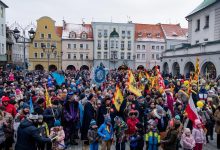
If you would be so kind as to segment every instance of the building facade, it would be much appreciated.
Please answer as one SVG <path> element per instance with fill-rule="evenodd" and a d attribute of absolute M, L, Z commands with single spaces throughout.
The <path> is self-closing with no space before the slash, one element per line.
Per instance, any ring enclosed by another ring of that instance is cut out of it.
<path fill-rule="evenodd" d="M 37 20 L 37 25 L 35 39 L 34 37 L 33 43 L 30 44 L 29 49 L 29 64 L 28 69 L 31 70 L 56 70 L 60 70 L 62 65 L 61 41 L 62 31 L 62 27 L 59 27 L 55 26 L 55 21 L 49 17 L 45 16 Z"/>
<path fill-rule="evenodd" d="M 7 62 L 6 47 L 6 8 L 8 8 L 8 7 L 5 3 L 0 0 L 0 66 L 5 66 Z"/>
<path fill-rule="evenodd" d="M 62 61 L 63 69 L 79 70 L 84 69 L 91 69 L 93 66 L 93 33 L 91 24 L 87 24 L 83 23 L 81 24 L 77 24 L 65 23 L 65 20 L 63 24 L 62 43 L 62 50 L 63 54 Z"/>
<path fill-rule="evenodd" d="M 94 45 L 94 54 L 93 52 L 94 60 L 94 67 L 98 66 L 102 63 L 105 67 L 110 69 L 114 69 L 118 68 L 122 66 L 131 68 L 135 68 L 134 37 L 135 27 L 133 23 L 121 23 L 101 22 L 92 22 L 93 31 Z"/>
<path fill-rule="evenodd" d="M 144 68 L 151 69 L 155 66 L 158 65 L 160 65 L 160 60 L 162 53 L 165 49 L 165 41 L 163 32 L 159 24 L 135 24 L 135 50 L 136 56 L 135 63 L 136 69 L 140 68 Z"/>
<path fill-rule="evenodd" d="M 190 72 L 195 70 L 195 66 L 196 58 L 199 58 L 199 62 L 201 75 L 203 75 L 209 78 L 216 78 L 220 73 L 220 68 L 219 64 L 220 56 L 220 1 L 214 0 L 205 0 L 185 18 L 188 20 L 188 43 L 183 43 L 174 47 L 174 49 L 165 51 L 163 54 L 163 71 L 170 72 L 174 75 L 178 74 L 189 75 Z"/>

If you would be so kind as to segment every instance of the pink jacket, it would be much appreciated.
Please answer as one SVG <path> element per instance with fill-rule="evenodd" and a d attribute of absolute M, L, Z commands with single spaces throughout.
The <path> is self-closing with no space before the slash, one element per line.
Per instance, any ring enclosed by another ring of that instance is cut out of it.
<path fill-rule="evenodd" d="M 54 144 L 53 147 L 57 147 L 55 148 L 61 150 L 65 148 L 64 146 L 65 144 L 64 145 L 65 134 L 63 128 L 64 127 L 59 127 L 59 131 L 54 131 L 54 126 L 52 129 L 51 127 L 51 131 L 50 135 L 55 135 L 53 134 L 57 135 L 57 138 L 55 143 L 52 144 Z"/>
<path fill-rule="evenodd" d="M 203 129 L 193 128 L 192 133 L 193 138 L 194 136 L 195 142 L 196 143 L 204 143 L 202 144 L 206 143 L 206 139 L 205 134 Z"/>
<path fill-rule="evenodd" d="M 183 135 L 182 138 L 182 147 L 185 149 L 193 149 L 194 146 L 195 148 L 195 141 L 192 135 L 188 136 L 190 137 Z"/>

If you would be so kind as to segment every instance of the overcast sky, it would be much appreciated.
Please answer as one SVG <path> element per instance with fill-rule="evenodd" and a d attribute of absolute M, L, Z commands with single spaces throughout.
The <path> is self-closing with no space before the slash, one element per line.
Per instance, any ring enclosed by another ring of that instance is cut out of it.
<path fill-rule="evenodd" d="M 184 17 L 188 14 L 204 0 L 1 0 L 4 2 L 10 7 L 7 10 L 7 24 L 11 24 L 17 21 L 22 25 L 26 25 L 32 22 L 36 22 L 37 19 L 43 16 L 48 16 L 52 18 L 56 21 L 56 25 L 61 25 L 63 18 L 68 22 L 75 23 L 82 23 L 82 18 L 87 23 L 91 23 L 91 21 L 122 22 L 127 22 L 129 19 L 136 23 L 181 23 L 181 26 L 187 27 L 187 22 Z"/>

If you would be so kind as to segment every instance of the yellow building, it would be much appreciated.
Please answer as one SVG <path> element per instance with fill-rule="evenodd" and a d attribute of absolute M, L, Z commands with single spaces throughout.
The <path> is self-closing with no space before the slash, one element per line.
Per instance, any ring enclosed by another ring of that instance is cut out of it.
<path fill-rule="evenodd" d="M 61 41 L 62 33 L 62 27 L 55 26 L 55 21 L 50 18 L 51 17 L 44 16 L 37 20 L 37 23 L 36 34 L 32 44 L 30 44 L 29 51 L 29 65 L 28 69 L 31 70 L 56 70 L 60 70 L 62 65 Z"/>

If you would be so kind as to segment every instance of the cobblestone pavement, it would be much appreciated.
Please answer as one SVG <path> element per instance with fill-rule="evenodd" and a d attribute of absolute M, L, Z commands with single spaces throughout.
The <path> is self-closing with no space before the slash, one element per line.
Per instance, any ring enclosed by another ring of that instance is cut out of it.
<path fill-rule="evenodd" d="M 217 140 L 216 141 L 216 136 L 215 134 L 214 139 L 212 142 L 210 139 L 210 143 L 206 144 L 204 148 L 202 149 L 205 150 L 217 150 L 216 142 Z M 79 140 L 79 145 L 78 146 L 74 146 L 68 147 L 68 150 L 89 150 L 89 149 L 88 145 L 87 147 L 83 147 L 81 142 Z M 129 150 L 129 146 L 130 145 L 126 144 L 126 150 Z M 115 145 L 112 145 L 112 146 L 111 150 L 115 150 Z M 100 148 L 98 149 L 100 150 Z"/>

